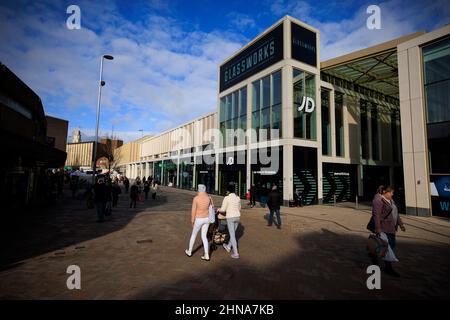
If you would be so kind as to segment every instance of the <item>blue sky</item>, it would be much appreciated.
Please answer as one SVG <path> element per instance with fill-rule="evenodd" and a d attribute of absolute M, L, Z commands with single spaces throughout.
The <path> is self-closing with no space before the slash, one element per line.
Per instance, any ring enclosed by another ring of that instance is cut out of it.
<path fill-rule="evenodd" d="M 321 61 L 420 30 L 431 30 L 450 22 L 450 6 L 446 0 L 428 1 L 411 1 L 393 0 L 380 2 L 347 0 L 337 1 L 248 0 L 244 1 L 181 0 L 113 1 L 0 1 L 0 61 L 8 66 L 41 97 L 47 114 L 70 120 L 69 133 L 78 126 L 86 136 L 91 136 L 94 130 L 97 101 L 99 58 L 103 53 L 113 54 L 116 60 L 105 62 L 104 79 L 108 84 L 104 87 L 100 128 L 102 134 L 110 133 L 113 127 L 115 134 L 127 141 L 141 136 L 140 129 L 148 133 L 157 133 L 204 114 L 215 110 L 217 95 L 217 68 L 222 61 L 287 13 L 319 29 L 321 33 Z M 371 3 L 381 7 L 382 30 L 367 30 L 366 25 L 366 9 Z M 66 25 L 66 9 L 72 3 L 81 8 L 81 30 L 67 30 Z"/>

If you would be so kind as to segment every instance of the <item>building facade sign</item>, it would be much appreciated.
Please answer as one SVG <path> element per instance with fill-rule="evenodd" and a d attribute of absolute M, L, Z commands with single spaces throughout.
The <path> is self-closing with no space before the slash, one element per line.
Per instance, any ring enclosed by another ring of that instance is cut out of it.
<path fill-rule="evenodd" d="M 220 92 L 221 92 L 242 81 L 264 69 L 283 59 L 283 24 L 281 24 L 274 29 L 238 55 L 220 67 Z"/>
<path fill-rule="evenodd" d="M 316 37 L 316 33 L 305 28 L 291 21 L 291 52 L 292 58 L 296 60 L 307 64 L 312 66 L 317 67 L 317 58 Z"/>

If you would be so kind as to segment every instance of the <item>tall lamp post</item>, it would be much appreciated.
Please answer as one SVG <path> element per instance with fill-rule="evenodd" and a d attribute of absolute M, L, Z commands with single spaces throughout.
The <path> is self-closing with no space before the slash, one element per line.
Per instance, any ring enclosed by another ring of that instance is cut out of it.
<path fill-rule="evenodd" d="M 98 99 L 98 103 L 96 119 L 95 139 L 94 144 L 94 149 L 92 167 L 93 174 L 92 177 L 92 185 L 96 184 L 95 183 L 96 169 L 96 160 L 98 139 L 99 121 L 100 114 L 101 96 L 102 88 L 105 84 L 106 83 L 102 80 L 103 68 L 103 60 L 105 59 L 110 60 L 114 60 L 113 56 L 109 55 L 103 55 L 101 58 L 100 71 L 99 90 Z"/>

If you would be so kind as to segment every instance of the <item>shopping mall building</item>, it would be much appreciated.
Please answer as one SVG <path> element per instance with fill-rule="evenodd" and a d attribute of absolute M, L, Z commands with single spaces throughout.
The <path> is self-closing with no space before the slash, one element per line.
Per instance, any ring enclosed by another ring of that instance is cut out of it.
<path fill-rule="evenodd" d="M 325 203 L 371 199 L 378 185 L 395 184 L 400 205 L 411 215 L 450 215 L 450 25 L 429 33 L 419 32 L 320 63 L 320 34 L 318 30 L 287 15 L 246 45 L 219 66 L 217 110 L 173 129 L 141 141 L 139 160 L 126 164 L 126 174 L 132 178 L 139 176 L 152 176 L 163 184 L 193 190 L 198 183 L 206 184 L 209 192 L 224 193 L 228 184 L 233 183 L 238 193 L 242 198 L 253 183 L 258 196 L 276 183 L 286 205 L 292 201 L 296 190 L 301 193 L 305 204 Z"/>

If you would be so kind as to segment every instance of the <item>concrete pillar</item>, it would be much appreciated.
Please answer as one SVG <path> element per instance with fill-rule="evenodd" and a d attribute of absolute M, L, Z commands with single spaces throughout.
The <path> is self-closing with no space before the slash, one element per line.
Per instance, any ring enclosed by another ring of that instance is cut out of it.
<path fill-rule="evenodd" d="M 290 200 L 293 200 L 293 191 L 294 193 L 293 186 L 293 145 L 283 145 L 283 163 L 279 165 L 281 165 L 283 169 L 283 201 L 285 206 L 288 206 Z"/>

